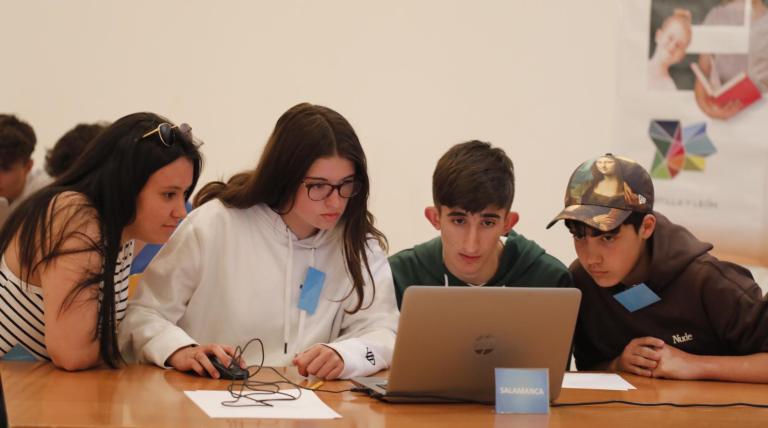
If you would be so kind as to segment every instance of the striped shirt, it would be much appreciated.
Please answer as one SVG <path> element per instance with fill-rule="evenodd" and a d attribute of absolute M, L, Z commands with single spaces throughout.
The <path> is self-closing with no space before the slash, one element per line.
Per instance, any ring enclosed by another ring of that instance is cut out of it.
<path fill-rule="evenodd" d="M 41 287 L 25 283 L 18 278 L 8 267 L 4 257 L 0 261 L 0 357 L 4 355 L 17 344 L 24 346 L 32 355 L 41 360 L 50 360 L 45 344 L 45 333 L 43 295 Z M 118 322 L 123 319 L 127 305 L 130 267 L 133 256 L 133 240 L 125 244 L 119 253 L 116 265 L 114 278 L 115 286 L 116 318 Z"/>

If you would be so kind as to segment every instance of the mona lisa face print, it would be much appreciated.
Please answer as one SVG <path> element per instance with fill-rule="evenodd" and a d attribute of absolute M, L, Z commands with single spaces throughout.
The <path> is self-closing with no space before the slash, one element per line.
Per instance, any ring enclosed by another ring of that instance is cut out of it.
<path fill-rule="evenodd" d="M 565 197 L 565 208 L 548 224 L 547 229 L 559 220 L 576 220 L 602 231 L 609 231 L 615 229 L 633 212 L 651 212 L 653 208 L 654 192 L 652 180 L 647 171 L 633 160 L 608 153 L 582 163 L 572 174 L 567 187 Z"/>

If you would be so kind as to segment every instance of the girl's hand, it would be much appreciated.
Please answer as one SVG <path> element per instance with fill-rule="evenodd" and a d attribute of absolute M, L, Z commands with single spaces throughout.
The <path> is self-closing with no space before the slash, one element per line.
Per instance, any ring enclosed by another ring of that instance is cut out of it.
<path fill-rule="evenodd" d="M 192 370 L 202 377 L 207 374 L 212 378 L 217 379 L 221 376 L 209 359 L 209 355 L 215 356 L 224 366 L 229 366 L 232 360 L 232 355 L 234 355 L 234 348 L 226 345 L 211 344 L 197 346 L 195 345 L 181 348 L 174 352 L 166 361 L 166 365 L 169 365 L 180 371 L 188 371 Z"/>
<path fill-rule="evenodd" d="M 298 369 L 299 373 L 303 376 L 313 375 L 319 378 L 329 380 L 338 378 L 344 368 L 344 362 L 340 355 L 333 349 L 325 345 L 320 344 L 316 344 L 296 356 L 292 362 Z"/>

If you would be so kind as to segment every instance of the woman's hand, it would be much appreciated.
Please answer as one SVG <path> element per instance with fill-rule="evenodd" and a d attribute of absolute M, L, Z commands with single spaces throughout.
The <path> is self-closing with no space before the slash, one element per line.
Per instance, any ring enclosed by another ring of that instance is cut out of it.
<path fill-rule="evenodd" d="M 224 366 L 229 366 L 232 360 L 232 355 L 234 355 L 234 348 L 226 345 L 212 344 L 198 346 L 194 345 L 181 348 L 175 351 L 166 361 L 166 365 L 169 365 L 180 371 L 194 371 L 199 375 L 204 377 L 206 373 L 212 378 L 217 379 L 221 376 L 209 359 L 209 355 L 215 356 Z"/>
<path fill-rule="evenodd" d="M 702 86 L 697 81 L 695 90 L 697 103 L 702 111 L 711 118 L 715 119 L 726 120 L 734 116 L 742 109 L 742 103 L 738 100 L 730 101 L 724 105 L 718 104 L 714 98 L 710 96 L 702 89 L 696 89 Z"/>
<path fill-rule="evenodd" d="M 694 93 L 696 101 L 703 113 L 714 119 L 726 120 L 732 117 L 742 109 L 741 102 L 737 100 L 728 102 L 724 105 L 719 105 L 713 97 L 709 95 L 700 81 L 697 78 L 694 83 Z M 701 54 L 699 60 L 699 67 L 706 76 L 709 76 L 712 69 L 712 59 L 711 55 Z"/>
<path fill-rule="evenodd" d="M 292 362 L 298 369 L 300 375 L 305 376 L 313 375 L 319 378 L 330 380 L 338 378 L 344 368 L 344 362 L 340 355 L 332 348 L 321 344 L 315 344 L 295 357 Z"/>

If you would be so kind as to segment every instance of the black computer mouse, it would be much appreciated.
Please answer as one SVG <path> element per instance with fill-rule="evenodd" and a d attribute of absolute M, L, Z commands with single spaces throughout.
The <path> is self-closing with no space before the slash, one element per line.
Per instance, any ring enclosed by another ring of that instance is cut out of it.
<path fill-rule="evenodd" d="M 226 366 L 220 362 L 216 356 L 209 356 L 210 360 L 213 365 L 218 371 L 221 379 L 236 380 L 245 380 L 249 378 L 249 372 L 246 368 L 241 368 L 239 365 L 233 364 L 230 366 Z"/>

